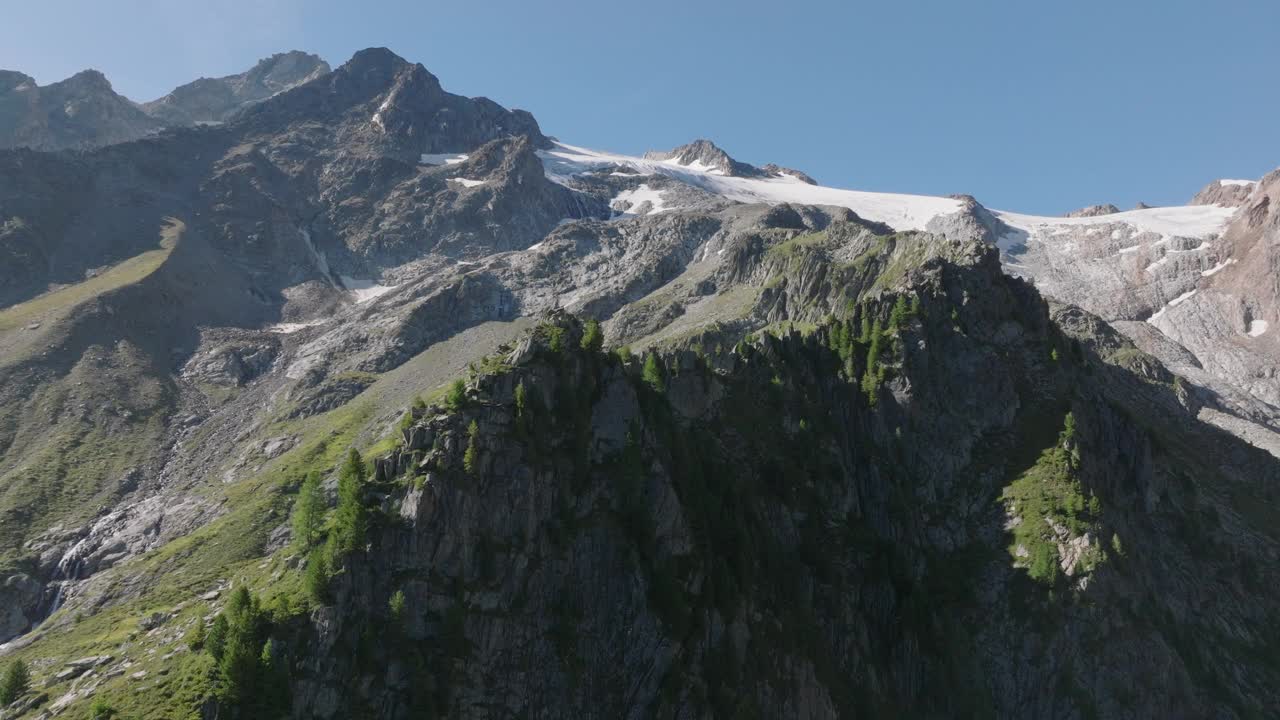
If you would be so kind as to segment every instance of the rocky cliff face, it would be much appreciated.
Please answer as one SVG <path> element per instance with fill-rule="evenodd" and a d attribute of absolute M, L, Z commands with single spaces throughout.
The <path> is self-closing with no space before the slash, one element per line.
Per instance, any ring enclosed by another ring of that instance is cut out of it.
<path fill-rule="evenodd" d="M 1000 275 L 993 253 L 974 245 L 935 255 L 928 237 L 917 237 L 921 261 L 892 292 L 863 298 L 810 334 L 765 335 L 722 353 L 685 351 L 644 362 L 580 350 L 581 326 L 556 317 L 485 364 L 456 411 L 415 410 L 396 451 L 376 462 L 370 497 L 382 510 L 367 551 L 351 557 L 336 583 L 333 605 L 317 610 L 302 636 L 293 712 L 332 718 L 376 707 L 381 715 L 645 717 L 837 717 L 863 712 L 945 717 L 973 713 L 1007 716 L 1245 716 L 1271 702 L 1252 694 L 1278 672 L 1274 663 L 1231 658 L 1219 645 L 1225 633 L 1243 632 L 1261 653 L 1274 641 L 1264 621 L 1275 609 L 1256 566 L 1235 561 L 1256 541 L 1276 552 L 1272 532 L 1237 515 L 1247 508 L 1220 502 L 1199 473 L 1222 467 L 1252 492 L 1265 492 L 1277 469 L 1244 443 L 1194 422 L 1194 409 L 1166 372 L 1097 320 L 1074 308 L 1047 309 L 1031 290 Z M 375 632 L 392 638 L 356 664 L 337 650 Z M 1081 499 L 1050 509 L 1059 471 Z M 853 339 L 865 319 L 885 338 Z M 1027 558 L 1038 551 L 1051 557 L 1047 572 Z M 1043 522 L 1045 534 L 1021 535 L 1018 527 Z M 1135 422 L 1155 410 L 1166 419 L 1152 425 Z M 387 603 L 399 592 L 403 605 L 392 618 Z M 1193 454 L 1218 450 L 1189 468 Z"/>

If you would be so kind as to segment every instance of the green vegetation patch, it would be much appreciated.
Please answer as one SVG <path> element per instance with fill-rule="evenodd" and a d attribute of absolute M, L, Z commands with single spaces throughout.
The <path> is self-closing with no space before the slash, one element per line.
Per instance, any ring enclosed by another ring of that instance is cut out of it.
<path fill-rule="evenodd" d="M 767 253 L 781 255 L 790 255 L 803 250 L 826 245 L 831 239 L 826 231 L 818 231 L 800 234 L 790 239 L 770 247 Z"/>
<path fill-rule="evenodd" d="M 1101 515 L 1101 508 L 1097 495 L 1088 498 L 1077 477 L 1079 457 L 1074 445 L 1074 416 L 1069 412 L 1064 419 L 1064 427 L 1055 445 L 1043 451 L 1037 461 L 1006 487 L 1001 497 L 1010 515 L 1019 519 L 1011 530 L 1013 537 L 1009 549 L 1017 565 L 1026 568 L 1031 578 L 1047 584 L 1054 584 L 1060 576 L 1059 532 L 1064 529 L 1073 540 L 1094 528 Z M 1103 554 L 1095 534 L 1095 540 L 1080 559 L 1081 569 L 1086 573 L 1103 560 Z"/>
<path fill-rule="evenodd" d="M 126 260 L 82 282 L 57 289 L 0 311 L 0 332 L 11 330 L 39 321 L 45 321 L 52 314 L 72 308 L 88 300 L 115 289 L 139 282 L 153 273 L 161 266 L 175 247 L 186 225 L 175 218 L 167 218 L 167 225 L 162 229 L 159 247 Z"/>

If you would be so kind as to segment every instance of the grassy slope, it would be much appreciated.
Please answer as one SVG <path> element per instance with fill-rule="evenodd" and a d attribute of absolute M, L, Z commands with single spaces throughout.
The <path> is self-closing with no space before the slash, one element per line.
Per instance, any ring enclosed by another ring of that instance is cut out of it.
<path fill-rule="evenodd" d="M 59 288 L 22 303 L 0 310 L 0 333 L 23 329 L 34 323 L 47 324 L 63 317 L 76 307 L 107 292 L 141 281 L 161 267 L 179 241 L 185 229 L 185 224 L 175 218 L 168 218 L 167 223 L 160 231 L 161 240 L 158 247 L 122 262 L 82 282 Z"/>
<path fill-rule="evenodd" d="M 0 451 L 0 569 L 14 567 L 22 555 L 22 545 L 32 531 L 41 531 L 56 522 L 76 525 L 94 515 L 102 504 L 110 502 L 127 472 L 142 463 L 164 435 L 163 411 L 172 404 L 172 388 L 148 373 L 146 360 L 128 343 L 86 353 L 64 377 L 42 384 L 28 396 L 16 398 L 0 411 L 0 428 L 13 441 Z M 161 231 L 160 247 L 119 264 L 85 282 L 62 288 L 0 312 L 0 353 L 5 365 L 16 365 L 47 344 L 55 324 L 92 299 L 143 280 L 162 266 L 180 240 L 186 225 L 172 217 Z M 132 389 L 128 394 L 119 393 L 121 386 Z M 27 327 L 39 322 L 36 331 Z"/>
<path fill-rule="evenodd" d="M 56 613 L 34 632 L 33 642 L 13 653 L 31 663 L 36 686 L 42 686 L 70 660 L 93 655 L 113 655 L 109 668 L 130 661 L 126 673 L 106 681 L 95 692 L 128 718 L 163 720 L 200 717 L 196 705 L 209 689 L 209 657 L 187 651 L 181 635 L 198 619 L 207 616 L 213 607 L 197 598 L 224 585 L 247 583 L 260 590 L 264 603 L 289 613 L 306 608 L 300 575 L 288 567 L 291 547 L 266 556 L 269 534 L 286 521 L 298 481 L 309 471 L 331 472 L 350 447 L 359 447 L 369 456 L 390 446 L 389 429 L 417 395 L 429 399 L 442 395 L 449 381 L 466 373 L 468 364 L 517 336 L 533 322 L 523 318 L 514 322 L 488 322 L 431 347 L 395 370 L 382 374 L 371 387 L 342 407 L 314 417 L 277 423 L 266 434 L 296 434 L 301 440 L 292 450 L 265 464 L 261 472 L 228 486 L 211 486 L 204 491 L 225 499 L 226 515 L 191 534 L 104 573 L 89 591 L 89 595 L 132 597 L 88 616 L 68 609 Z M 142 630 L 138 622 L 155 611 L 173 615 L 165 624 L 151 631 Z M 53 683 L 46 690 L 54 700 L 76 687 L 75 681 Z M 80 712 L 89 699 L 80 699 L 71 712 Z"/>

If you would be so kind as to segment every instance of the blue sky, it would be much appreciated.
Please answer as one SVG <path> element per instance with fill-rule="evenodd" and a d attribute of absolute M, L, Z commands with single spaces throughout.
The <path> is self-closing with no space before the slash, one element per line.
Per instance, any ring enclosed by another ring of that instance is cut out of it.
<path fill-rule="evenodd" d="M 871 2 L 651 0 L 642 3 L 480 0 L 449 2 L 342 0 L 79 0 L 43 0 L 6 8 L 0 30 L 0 68 L 23 70 L 45 84 L 90 66 L 104 71 L 119 91 L 137 100 L 151 99 L 192 78 L 237 73 L 271 52 L 304 48 L 338 66 L 360 47 L 385 46 L 439 75 L 446 89 L 532 110 L 546 132 L 574 144 L 635 154 L 708 136 L 741 160 L 794 166 L 833 186 L 932 194 L 969 193 L 991 207 L 1054 215 L 1092 202 L 1180 204 L 1211 178 L 1256 178 L 1280 165 L 1274 120 L 1280 115 L 1280 93 L 1274 90 L 1280 6 L 1275 0 L 1050 2 L 1032 0 Z"/>

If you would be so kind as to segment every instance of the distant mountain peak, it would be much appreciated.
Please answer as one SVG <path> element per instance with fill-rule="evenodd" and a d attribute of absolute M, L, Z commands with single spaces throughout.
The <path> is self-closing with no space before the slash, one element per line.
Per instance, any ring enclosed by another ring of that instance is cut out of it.
<path fill-rule="evenodd" d="M 371 47 L 356 52 L 348 61 L 338 68 L 339 71 L 349 74 L 361 74 L 373 72 L 379 72 L 394 73 L 412 64 L 386 47 Z"/>
<path fill-rule="evenodd" d="M 33 78 L 21 72 L 8 70 L 0 70 L 0 94 L 29 89 L 36 87 L 36 82 Z"/>
<path fill-rule="evenodd" d="M 275 54 L 259 61 L 246 72 L 219 78 L 201 78 L 177 88 L 166 96 L 141 105 L 148 114 L 174 125 L 223 122 L 244 108 L 329 73 L 330 66 L 318 56 L 298 51 Z"/>
<path fill-rule="evenodd" d="M 1066 213 L 1065 217 L 1073 218 L 1096 217 L 1113 214 L 1120 212 L 1120 210 L 1116 205 L 1109 203 L 1092 205 Z"/>
<path fill-rule="evenodd" d="M 650 151 L 645 153 L 644 159 L 675 163 L 684 166 L 732 177 L 778 177 L 789 176 L 806 183 L 816 185 L 816 181 L 805 173 L 771 163 L 759 168 L 736 160 L 711 140 L 700 138 L 669 151 Z"/>
<path fill-rule="evenodd" d="M 94 69 L 85 69 L 58 84 L 104 91 L 114 91 L 110 82 L 101 71 Z"/>
<path fill-rule="evenodd" d="M 1209 183 L 1193 197 L 1189 204 L 1194 205 L 1221 205 L 1225 207 L 1238 207 L 1244 204 L 1258 184 L 1255 180 L 1242 180 L 1219 179 Z"/>
<path fill-rule="evenodd" d="M 87 69 L 63 80 L 40 87 L 34 79 L 20 72 L 0 71 L 0 104 L 6 112 L 0 113 L 0 148 L 27 147 L 41 150 L 84 149 L 136 139 L 156 130 L 159 125 L 131 101 L 115 92 L 107 78 L 99 70 Z"/>

